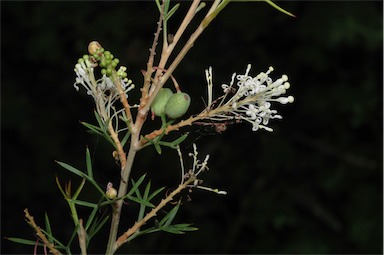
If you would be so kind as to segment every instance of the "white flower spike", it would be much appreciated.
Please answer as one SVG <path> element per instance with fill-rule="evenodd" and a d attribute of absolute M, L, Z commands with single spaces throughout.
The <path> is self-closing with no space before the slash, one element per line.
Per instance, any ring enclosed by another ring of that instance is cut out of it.
<path fill-rule="evenodd" d="M 274 70 L 273 67 L 269 67 L 268 71 L 259 73 L 257 76 L 253 77 L 249 75 L 251 65 L 249 64 L 244 74 L 240 75 L 233 74 L 230 84 L 223 84 L 222 87 L 224 95 L 220 97 L 221 101 L 217 107 L 212 108 L 210 104 L 207 108 L 207 117 L 210 121 L 223 122 L 234 120 L 243 120 L 252 124 L 252 130 L 256 131 L 262 128 L 268 131 L 273 131 L 273 129 L 267 126 L 270 119 L 282 119 L 281 115 L 277 114 L 277 110 L 271 108 L 273 102 L 277 102 L 283 104 L 291 103 L 295 100 L 293 96 L 282 97 L 290 87 L 287 75 L 283 75 L 278 79 L 274 81 L 268 75 Z M 211 90 L 212 85 L 210 85 L 212 78 L 208 81 L 208 91 Z"/>

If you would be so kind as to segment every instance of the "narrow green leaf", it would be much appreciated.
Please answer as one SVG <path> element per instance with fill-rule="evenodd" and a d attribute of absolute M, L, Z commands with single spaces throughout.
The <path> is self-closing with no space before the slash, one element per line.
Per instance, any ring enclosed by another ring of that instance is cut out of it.
<path fill-rule="evenodd" d="M 148 197 L 148 201 L 152 200 L 152 198 L 153 198 L 158 194 L 165 189 L 165 187 L 161 187 L 163 188 L 160 188 L 155 191 L 150 195 Z"/>
<path fill-rule="evenodd" d="M 88 148 L 87 146 L 86 151 L 86 164 L 88 176 L 92 179 L 93 179 L 92 163 L 92 162 L 89 149 Z"/>
<path fill-rule="evenodd" d="M 151 208 L 155 207 L 154 205 L 149 202 L 145 200 L 130 196 L 126 197 L 130 200 L 131 200 L 137 203 L 142 204 L 146 206 Z"/>
<path fill-rule="evenodd" d="M 106 195 L 105 190 L 102 188 L 100 186 L 94 179 L 90 179 L 89 181 L 100 193 L 105 199 L 110 200 Z"/>
<path fill-rule="evenodd" d="M 161 230 L 157 228 L 157 229 L 153 227 L 143 230 L 139 230 L 141 231 L 135 233 L 128 238 L 127 241 L 130 241 L 139 236 L 147 234 L 161 231 Z"/>
<path fill-rule="evenodd" d="M 93 233 L 96 228 L 98 222 L 98 218 L 96 217 L 94 221 L 92 223 L 87 233 L 88 233 L 89 236 L 92 232 Z"/>
<path fill-rule="evenodd" d="M 159 143 L 154 143 L 155 148 L 158 154 L 161 155 L 162 152 L 161 147 Z"/>
<path fill-rule="evenodd" d="M 170 0 L 165 0 L 164 3 L 164 14 L 166 15 L 168 13 L 170 2 Z"/>
<path fill-rule="evenodd" d="M 139 189 L 137 189 L 136 188 L 135 193 L 138 199 L 142 200 L 142 196 Z"/>
<path fill-rule="evenodd" d="M 88 243 L 90 241 L 92 237 L 100 231 L 100 230 L 105 224 L 108 221 L 109 217 L 109 216 L 106 217 L 101 220 L 101 222 L 99 222 L 93 230 L 92 233 L 89 233 L 88 239 Z"/>
<path fill-rule="evenodd" d="M 168 12 L 164 18 L 167 22 L 170 18 L 176 11 L 179 7 L 180 5 L 180 3 L 177 4 Z"/>
<path fill-rule="evenodd" d="M 58 161 L 56 161 L 59 165 L 71 172 L 81 177 L 88 179 L 90 179 L 85 173 L 65 163 Z"/>
<path fill-rule="evenodd" d="M 9 237 L 5 237 L 5 239 L 10 240 L 10 241 L 22 244 L 29 245 L 36 245 L 36 240 L 34 241 L 29 240 L 20 238 Z M 39 243 L 39 244 L 37 245 L 42 246 L 44 245 Z"/>
<path fill-rule="evenodd" d="M 76 237 L 79 226 L 79 224 L 77 224 L 76 227 L 75 227 L 73 232 L 68 242 L 67 247 L 70 247 L 72 242 L 74 239 Z"/>
<path fill-rule="evenodd" d="M 100 131 L 102 136 L 109 142 L 113 145 L 116 150 L 116 146 L 109 134 L 108 131 L 109 119 L 105 124 L 103 121 L 100 116 L 97 112 L 98 111 L 94 111 L 95 116 L 97 121 L 98 122 Z"/>
<path fill-rule="evenodd" d="M 145 210 L 146 206 L 144 204 L 140 204 L 140 207 L 137 219 L 138 222 L 144 218 Z"/>
<path fill-rule="evenodd" d="M 265 2 L 266 2 L 273 7 L 279 11 L 283 13 L 292 17 L 296 17 L 295 15 L 287 11 L 279 6 L 273 2 L 269 0 L 265 0 Z"/>
<path fill-rule="evenodd" d="M 85 178 L 83 178 L 81 183 L 80 184 L 78 188 L 72 197 L 73 200 L 76 200 L 80 193 L 85 183 Z"/>
<path fill-rule="evenodd" d="M 68 199 L 68 201 L 73 203 L 79 205 L 87 207 L 94 208 L 98 206 L 97 204 L 85 201 L 70 199 Z"/>
<path fill-rule="evenodd" d="M 195 227 L 192 227 L 192 224 L 186 223 L 180 223 L 182 224 L 178 224 L 172 225 L 172 227 L 176 228 L 182 231 L 195 231 L 199 229 Z"/>
<path fill-rule="evenodd" d="M 124 147 L 130 136 L 130 133 L 127 129 L 127 131 L 121 142 L 122 147 Z"/>
<path fill-rule="evenodd" d="M 164 226 L 160 227 L 161 230 L 164 231 L 175 234 L 183 234 L 187 231 L 193 231 L 198 230 L 197 228 L 189 226 L 191 225 L 189 224 L 174 224 L 176 225 Z"/>
<path fill-rule="evenodd" d="M 108 132 L 106 128 L 104 131 L 103 129 L 103 133 L 102 135 L 116 150 L 117 148 L 117 147 L 115 143 Z"/>
<path fill-rule="evenodd" d="M 140 204 L 140 207 L 138 215 L 138 220 L 139 222 L 142 218 L 143 219 L 145 212 L 146 205 L 142 204 Z M 144 200 L 149 202 L 148 199 L 149 194 L 150 190 L 151 183 L 150 180 L 146 186 L 143 197 Z"/>
<path fill-rule="evenodd" d="M 68 198 L 61 185 L 57 176 L 56 177 L 56 182 L 58 186 L 59 190 L 60 190 L 66 200 Z"/>
<path fill-rule="evenodd" d="M 99 125 L 101 131 L 102 130 L 104 129 L 104 124 L 100 117 L 100 116 L 96 110 L 94 110 L 95 117 Z"/>
<path fill-rule="evenodd" d="M 185 233 L 177 229 L 172 228 L 172 227 L 167 226 L 165 227 L 160 227 L 160 230 L 170 233 L 175 234 L 183 234 Z"/>
<path fill-rule="evenodd" d="M 171 145 L 175 148 L 182 142 L 186 139 L 189 134 L 190 133 L 186 133 L 180 137 L 172 142 Z"/>
<path fill-rule="evenodd" d="M 155 0 L 157 6 L 160 13 L 161 13 L 162 9 L 161 10 L 161 5 L 160 0 Z"/>
<path fill-rule="evenodd" d="M 40 230 L 45 234 L 45 235 L 50 237 L 51 239 L 52 237 L 53 243 L 56 243 L 55 247 L 59 249 L 62 249 L 66 247 L 57 239 L 52 235 L 51 235 L 46 231 L 43 229 Z"/>
<path fill-rule="evenodd" d="M 126 197 L 131 196 L 137 189 L 143 181 L 145 179 L 146 175 L 145 173 L 144 175 L 140 177 L 138 181 L 136 183 L 132 178 L 132 182 L 133 186 L 129 192 L 128 191 L 127 195 L 124 196 Z"/>
<path fill-rule="evenodd" d="M 172 222 L 178 211 L 180 204 L 181 203 L 178 203 L 159 223 L 160 226 L 169 226 Z"/>
<path fill-rule="evenodd" d="M 99 207 L 101 207 L 112 204 L 116 202 L 116 200 L 124 199 L 128 197 L 126 195 L 120 198 L 116 198 L 112 200 L 110 200 L 104 201 L 100 203 Z"/>
<path fill-rule="evenodd" d="M 53 242 L 52 235 L 53 237 L 51 227 L 48 215 L 49 214 L 45 213 L 45 226 L 46 230 L 49 235 L 48 238 L 49 242 L 53 243 L 51 242 Z"/>
<path fill-rule="evenodd" d="M 98 206 L 94 207 L 94 208 L 89 216 L 85 226 L 85 229 L 87 232 L 89 227 L 93 221 L 95 216 L 99 209 L 99 206 Z M 104 200 L 103 197 L 104 196 L 102 196 L 99 201 L 99 203 Z"/>
<path fill-rule="evenodd" d="M 85 226 L 85 229 L 88 233 L 88 230 L 90 226 L 93 221 L 96 214 L 96 213 L 99 209 L 98 207 L 94 207 L 94 208 L 89 216 Z"/>
<path fill-rule="evenodd" d="M 149 181 L 146 186 L 143 196 L 143 199 L 147 200 L 149 195 L 151 185 L 151 181 Z"/>
<path fill-rule="evenodd" d="M 102 129 L 101 129 L 98 127 L 88 123 L 84 122 L 79 122 L 87 128 L 92 132 L 100 135 L 103 135 Z"/>

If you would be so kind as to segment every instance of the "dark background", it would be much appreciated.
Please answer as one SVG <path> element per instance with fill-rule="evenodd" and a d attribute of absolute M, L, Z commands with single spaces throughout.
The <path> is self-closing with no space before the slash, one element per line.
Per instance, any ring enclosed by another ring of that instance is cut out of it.
<path fill-rule="evenodd" d="M 192 141 L 198 144 L 202 157 L 207 153 L 211 154 L 210 171 L 205 176 L 205 185 L 229 191 L 226 197 L 202 191 L 193 191 L 191 203 L 185 201 L 175 222 L 193 222 L 200 230 L 180 236 L 158 233 L 141 237 L 118 251 L 125 253 L 383 253 L 383 174 L 382 127 L 383 49 L 383 1 L 296 2 L 278 2 L 284 8 L 296 14 L 297 18 L 286 16 L 264 3 L 231 3 L 206 30 L 174 74 L 184 90 L 191 94 L 193 101 L 190 113 L 197 113 L 205 106 L 200 98 L 206 94 L 204 69 L 212 65 L 217 96 L 222 83 L 228 83 L 233 72 L 243 73 L 248 63 L 252 63 L 252 75 L 267 70 L 270 65 L 274 66 L 273 78 L 288 74 L 291 85 L 290 94 L 295 96 L 295 103 L 285 106 L 276 106 L 284 119 L 270 122 L 273 133 L 264 131 L 252 132 L 249 124 L 232 125 L 224 134 L 213 135 L 213 130 L 193 128 L 183 148 L 185 153 L 191 150 Z M 78 58 L 84 54 L 90 41 L 98 40 L 127 66 L 129 76 L 136 84 L 136 92 L 142 81 L 140 70 L 145 68 L 158 17 L 157 7 L 151 2 L 1 2 L 1 229 L 1 253 L 33 254 L 33 247 L 8 242 L 4 237 L 19 237 L 34 240 L 33 230 L 23 220 L 23 209 L 28 207 L 39 225 L 44 226 L 44 212 L 50 216 L 53 232 L 65 243 L 73 228 L 68 207 L 55 183 L 55 175 L 63 182 L 72 179 L 75 184 L 80 180 L 55 164 L 54 159 L 84 169 L 85 146 L 89 146 L 93 156 L 96 179 L 101 185 L 118 181 L 118 169 L 111 155 L 112 147 L 101 139 L 87 133 L 78 120 L 94 123 L 92 98 L 72 88 L 75 78 L 73 68 Z M 163 184 L 171 188 L 179 182 L 179 163 L 175 154 L 165 150 L 164 157 L 159 157 L 153 148 L 147 148 L 140 153 L 135 163 L 133 177 L 137 178 L 146 172 L 156 188 Z M 89 253 L 104 253 L 109 225 L 89 246 Z M 188 5 L 185 1 L 170 23 L 169 33 L 175 31 Z M 125 229 L 133 222 L 134 213 L 123 218 Z M 91 200 L 93 191 L 88 185 L 82 198 Z M 83 217 L 89 212 L 80 210 Z"/>

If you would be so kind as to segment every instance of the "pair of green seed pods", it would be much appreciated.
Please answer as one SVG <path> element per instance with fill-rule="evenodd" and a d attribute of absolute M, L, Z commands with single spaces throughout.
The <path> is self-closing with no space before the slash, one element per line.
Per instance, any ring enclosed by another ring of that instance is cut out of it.
<path fill-rule="evenodd" d="M 152 113 L 157 116 L 161 116 L 162 114 L 166 114 L 169 118 L 174 119 L 178 118 L 184 115 L 188 109 L 190 105 L 191 100 L 189 95 L 185 93 L 181 92 L 173 93 L 171 89 L 167 88 L 161 88 L 161 89 L 156 96 L 151 106 Z"/>

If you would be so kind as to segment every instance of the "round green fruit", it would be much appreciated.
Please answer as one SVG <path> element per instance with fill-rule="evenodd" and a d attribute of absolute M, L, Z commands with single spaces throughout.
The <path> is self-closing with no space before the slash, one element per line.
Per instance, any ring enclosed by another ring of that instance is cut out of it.
<path fill-rule="evenodd" d="M 160 116 L 164 113 L 164 109 L 166 104 L 169 99 L 173 94 L 172 90 L 168 88 L 161 88 L 161 89 L 156 96 L 151 106 L 151 110 L 156 116 Z"/>
<path fill-rule="evenodd" d="M 173 94 L 166 103 L 164 111 L 166 115 L 170 118 L 175 119 L 180 117 L 184 115 L 188 109 L 190 105 L 191 100 L 189 95 L 187 94 L 182 92 L 178 92 L 178 93 Z"/>

